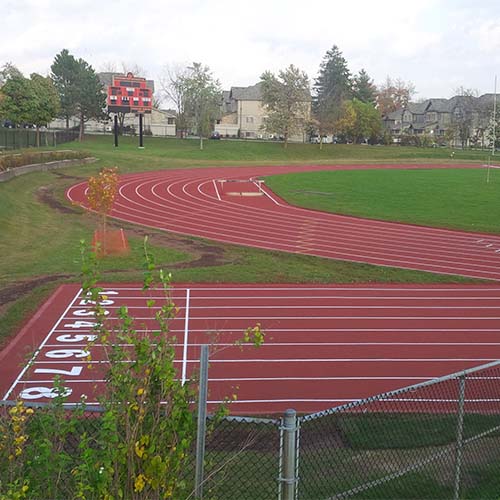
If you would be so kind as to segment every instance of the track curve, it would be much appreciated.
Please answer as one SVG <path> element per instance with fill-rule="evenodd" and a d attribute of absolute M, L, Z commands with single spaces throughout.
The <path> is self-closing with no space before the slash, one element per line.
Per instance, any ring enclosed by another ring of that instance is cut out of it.
<path fill-rule="evenodd" d="M 477 165 L 361 165 L 324 166 L 305 165 L 298 166 L 232 167 L 154 171 L 120 176 L 119 194 L 111 214 L 114 218 L 181 234 L 206 238 L 228 243 L 355 262 L 496 280 L 500 280 L 500 236 L 450 230 L 352 217 L 304 209 L 290 205 L 257 181 L 257 177 L 292 172 L 379 168 L 477 168 Z M 85 204 L 87 183 L 80 183 L 67 190 L 67 197 L 74 202 Z"/>

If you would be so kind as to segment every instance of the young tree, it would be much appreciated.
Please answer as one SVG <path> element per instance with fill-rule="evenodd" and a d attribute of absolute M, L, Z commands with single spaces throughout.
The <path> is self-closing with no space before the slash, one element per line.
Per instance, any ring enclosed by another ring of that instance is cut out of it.
<path fill-rule="evenodd" d="M 33 103 L 31 109 L 29 122 L 36 126 L 36 145 L 40 147 L 40 127 L 46 125 L 56 117 L 60 108 L 60 100 L 57 92 L 50 77 L 44 77 L 35 73 L 31 75 L 30 84 L 32 89 L 33 99 Z"/>
<path fill-rule="evenodd" d="M 113 206 L 118 190 L 118 185 L 119 179 L 116 167 L 102 169 L 97 176 L 89 178 L 88 185 L 87 199 L 90 208 L 98 214 L 100 221 L 100 231 L 96 231 L 96 242 L 100 242 L 102 247 L 97 249 L 96 254 L 102 255 L 106 255 L 107 249 L 107 218 Z"/>
<path fill-rule="evenodd" d="M 404 108 L 415 94 L 415 86 L 410 82 L 405 82 L 398 78 L 394 81 L 391 77 L 387 76 L 386 81 L 378 87 L 377 100 L 377 107 L 382 116 L 399 109 Z"/>
<path fill-rule="evenodd" d="M 286 70 L 280 70 L 277 76 L 268 71 L 264 72 L 261 77 L 262 91 L 262 102 L 267 111 L 267 116 L 264 127 L 267 132 L 284 136 L 284 148 L 287 148 L 289 137 L 295 133 L 303 131 L 309 120 L 311 98 L 310 93 L 308 75 L 291 64 Z"/>
<path fill-rule="evenodd" d="M 182 65 L 175 64 L 173 65 L 168 65 L 164 67 L 162 76 L 160 76 L 160 85 L 163 96 L 174 106 L 177 115 L 176 120 L 177 129 L 180 133 L 181 138 L 185 137 L 187 133 L 186 99 L 186 88 L 185 81 L 189 74 L 188 68 Z"/>
<path fill-rule="evenodd" d="M 188 72 L 186 76 L 182 78 L 185 100 L 185 110 L 186 118 L 196 132 L 200 139 L 200 150 L 203 150 L 203 137 L 209 135 L 213 127 L 214 122 L 219 112 L 222 93 L 219 81 L 214 79 L 208 66 L 204 66 L 200 63 L 193 63 L 193 65 L 187 68 Z"/>
<path fill-rule="evenodd" d="M 8 75 L 3 85 L 0 90 L 0 116 L 16 124 L 30 123 L 32 109 L 35 98 L 32 86 L 30 80 L 26 78 L 19 71 Z"/>
<path fill-rule="evenodd" d="M 360 101 L 368 104 L 375 105 L 376 101 L 377 89 L 372 80 L 364 69 L 361 69 L 358 75 L 354 76 L 353 81 L 353 96 Z"/>
<path fill-rule="evenodd" d="M 351 74 L 348 68 L 346 59 L 335 44 L 325 55 L 321 63 L 318 76 L 315 80 L 313 87 L 314 94 L 313 99 L 313 112 L 318 128 L 320 139 L 323 135 L 335 132 L 335 125 L 340 116 L 343 101 L 351 98 L 352 94 L 352 89 Z"/>
<path fill-rule="evenodd" d="M 60 103 L 60 116 L 66 120 L 66 128 L 69 129 L 69 119 L 76 114 L 77 110 L 78 81 L 79 67 L 78 61 L 71 55 L 67 49 L 63 49 L 60 53 L 56 55 L 53 63 L 51 67 L 51 77 L 55 87 L 59 95 Z"/>

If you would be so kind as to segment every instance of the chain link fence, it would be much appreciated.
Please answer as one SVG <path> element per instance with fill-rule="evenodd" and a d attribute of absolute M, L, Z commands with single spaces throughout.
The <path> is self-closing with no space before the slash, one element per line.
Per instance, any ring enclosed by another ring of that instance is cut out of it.
<path fill-rule="evenodd" d="M 359 498 L 381 499 L 424 498 L 499 498 L 500 491 L 500 361 L 310 415 L 297 416 L 291 409 L 281 418 L 226 417 L 220 418 L 208 417 L 204 449 L 197 457 L 194 445 L 179 478 L 185 484 L 183 498 L 251 500 L 284 499 L 336 499 Z M 45 406 L 36 409 L 29 421 L 29 442 L 31 462 L 23 465 L 22 478 L 39 487 L 30 489 L 26 498 L 62 499 L 75 498 L 76 485 L 73 472 L 81 460 L 81 440 L 84 435 L 91 442 L 106 431 L 101 409 L 87 408 L 75 419 L 65 419 Z M 16 403 L 4 401 L 0 411 L 0 425 L 11 418 L 9 411 Z M 0 484 L 7 484 L 8 464 L 0 463 Z M 197 464 L 203 464 L 201 478 L 196 479 Z"/>
<path fill-rule="evenodd" d="M 2 127 L 0 129 L 0 150 L 9 150 L 34 147 L 37 147 L 36 133 L 36 129 L 13 129 Z M 40 132 L 40 141 L 39 145 L 42 147 L 54 147 L 60 144 L 70 142 L 78 139 L 78 131 L 72 130 L 46 130 Z"/>

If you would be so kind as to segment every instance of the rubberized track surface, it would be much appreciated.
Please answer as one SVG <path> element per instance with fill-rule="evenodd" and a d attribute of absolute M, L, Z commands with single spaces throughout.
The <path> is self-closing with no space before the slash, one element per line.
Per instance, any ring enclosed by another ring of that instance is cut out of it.
<path fill-rule="evenodd" d="M 382 168 L 449 168 L 450 166 L 428 165 L 392 165 L 378 166 L 360 165 L 356 166 L 309 166 L 217 168 L 161 171 L 121 176 L 119 196 L 111 215 L 115 218 L 160 229 L 236 244 L 343 260 L 496 280 L 500 279 L 500 236 L 486 235 L 350 217 L 299 208 L 288 204 L 255 180 L 259 176 L 302 171 L 337 169 Z M 84 203 L 86 182 L 69 188 L 67 195 L 72 201 Z M 475 168 L 479 167 L 459 165 L 451 167 Z"/>
<path fill-rule="evenodd" d="M 316 411 L 375 394 L 406 386 L 500 358 L 500 286 L 458 286 L 371 285 L 363 286 L 335 285 L 323 286 L 269 285 L 175 285 L 172 297 L 181 310 L 171 326 L 176 338 L 177 363 L 180 377 L 185 368 L 187 377 L 198 364 L 200 343 L 213 343 L 209 376 L 210 401 L 214 403 L 236 392 L 239 400 L 231 406 L 231 412 L 240 414 L 281 412 L 289 406 L 303 412 Z M 29 401 L 49 401 L 53 377 L 59 372 L 71 392 L 70 400 L 77 401 L 83 393 L 91 404 L 102 387 L 104 353 L 98 343 L 92 349 L 92 362 L 85 361 L 86 335 L 92 335 L 90 309 L 77 285 L 62 285 L 0 356 L 0 394 L 4 399 L 19 396 Z M 133 316 L 150 329 L 155 327 L 138 285 L 110 285 L 106 292 L 109 300 L 105 305 L 112 319 L 118 306 L 127 304 Z M 234 347 L 234 341 L 242 336 L 242 330 L 260 321 L 266 333 L 266 343 L 258 349 L 252 346 Z M 487 394 L 481 393 L 482 402 L 500 399 L 500 388 L 490 383 Z M 456 405 L 443 393 L 443 408 Z M 26 355 L 36 350 L 29 367 Z M 466 398 L 472 402 L 478 395 L 466 393 Z M 420 397 L 407 392 L 405 399 Z"/>

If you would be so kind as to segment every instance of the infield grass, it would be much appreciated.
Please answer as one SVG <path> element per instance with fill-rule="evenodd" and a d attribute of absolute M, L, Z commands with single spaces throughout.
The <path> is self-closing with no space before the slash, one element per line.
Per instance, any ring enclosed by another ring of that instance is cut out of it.
<path fill-rule="evenodd" d="M 483 232 L 500 233 L 500 169 L 490 169 L 489 182 L 487 182 L 487 168 L 479 169 L 464 169 L 392 170 L 386 169 L 347 171 L 327 171 L 279 175 L 266 178 L 266 183 L 272 190 L 292 204 L 324 211 L 377 219 Z"/>

